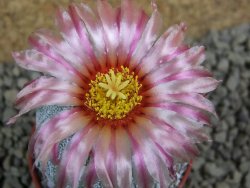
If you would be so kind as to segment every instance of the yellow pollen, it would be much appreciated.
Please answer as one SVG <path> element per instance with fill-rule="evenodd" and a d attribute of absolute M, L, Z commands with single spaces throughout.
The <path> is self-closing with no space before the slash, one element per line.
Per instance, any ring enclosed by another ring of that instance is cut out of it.
<path fill-rule="evenodd" d="M 96 118 L 115 119 L 121 119 L 125 117 L 136 105 L 140 104 L 142 98 L 139 94 L 139 89 L 141 88 L 141 84 L 138 83 L 138 79 L 133 72 L 131 74 L 128 68 L 121 67 L 121 71 L 115 71 L 114 69 L 110 69 L 107 74 L 101 73 L 97 73 L 96 78 L 90 82 L 90 88 L 89 92 L 85 94 L 86 100 L 85 104 L 96 112 L 98 117 Z"/>

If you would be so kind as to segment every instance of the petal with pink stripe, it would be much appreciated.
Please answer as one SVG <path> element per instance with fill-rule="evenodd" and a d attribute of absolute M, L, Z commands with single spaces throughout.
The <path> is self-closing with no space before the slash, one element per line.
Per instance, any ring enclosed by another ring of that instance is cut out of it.
<path fill-rule="evenodd" d="M 85 92 L 85 90 L 73 83 L 71 83 L 67 81 L 60 80 L 56 78 L 52 77 L 51 77 L 42 76 L 35 80 L 34 80 L 23 88 L 17 95 L 17 100 L 20 98 L 24 97 L 24 96 L 43 89 L 61 91 L 68 92 L 83 95 Z"/>

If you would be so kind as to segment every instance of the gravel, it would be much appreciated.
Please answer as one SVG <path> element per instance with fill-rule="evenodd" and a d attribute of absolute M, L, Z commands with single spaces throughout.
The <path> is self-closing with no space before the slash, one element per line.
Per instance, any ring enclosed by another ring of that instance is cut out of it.
<path fill-rule="evenodd" d="M 13 103 L 15 99 L 16 95 L 18 91 L 23 85 L 25 81 L 31 80 L 31 75 L 26 71 L 21 69 L 12 63 L 1 63 L 0 66 L 0 132 L 0 188 L 22 188 L 33 187 L 29 173 L 27 163 L 27 152 L 29 137 L 31 133 L 31 128 L 34 121 L 34 113 L 30 113 L 19 120 L 18 121 L 15 126 L 6 127 L 5 123 L 9 118 L 17 113 L 17 110 L 13 108 Z M 37 72 L 35 76 L 38 76 Z"/>
<path fill-rule="evenodd" d="M 201 151 L 199 157 L 193 161 L 193 168 L 186 187 L 193 188 L 198 188 L 202 187 L 209 188 L 250 188 L 250 152 L 249 148 L 250 142 L 250 25 L 245 24 L 237 27 L 221 31 L 213 31 L 199 41 L 198 44 L 205 44 L 207 51 L 207 59 L 204 65 L 212 71 L 217 79 L 223 80 L 221 86 L 214 92 L 208 96 L 216 106 L 219 118 L 219 121 L 214 122 L 214 128 L 206 130 L 210 135 L 212 141 L 198 145 Z M 25 82 L 38 76 L 35 72 L 31 74 L 19 68 L 12 63 L 2 63 L 0 66 L 0 151 L 0 187 L 7 188 L 32 187 L 27 165 L 27 146 L 32 125 L 35 120 L 34 113 L 30 113 L 19 120 L 15 126 L 7 127 L 3 126 L 5 121 L 17 111 L 12 108 L 13 101 L 17 92 L 22 88 Z"/>

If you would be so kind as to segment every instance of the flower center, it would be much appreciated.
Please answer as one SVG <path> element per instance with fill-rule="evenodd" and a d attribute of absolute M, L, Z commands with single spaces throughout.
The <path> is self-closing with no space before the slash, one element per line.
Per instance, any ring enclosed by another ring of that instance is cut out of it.
<path fill-rule="evenodd" d="M 89 92 L 85 94 L 86 100 L 86 105 L 95 111 L 99 117 L 107 119 L 120 119 L 125 117 L 135 106 L 141 102 L 142 98 L 138 93 L 141 86 L 138 82 L 137 76 L 134 76 L 134 72 L 130 73 L 128 68 L 121 67 L 121 71 L 115 71 L 114 69 L 110 69 L 107 74 L 101 73 L 97 73 L 96 78 L 90 82 L 90 88 Z"/>

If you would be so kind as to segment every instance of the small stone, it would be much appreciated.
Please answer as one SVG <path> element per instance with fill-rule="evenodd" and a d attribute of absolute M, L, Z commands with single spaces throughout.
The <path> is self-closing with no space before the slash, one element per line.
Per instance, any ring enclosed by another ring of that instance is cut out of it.
<path fill-rule="evenodd" d="M 9 183 L 8 181 L 4 180 L 3 187 L 1 188 L 12 188 L 12 187 Z"/>
<path fill-rule="evenodd" d="M 16 114 L 16 111 L 11 108 L 6 108 L 3 113 L 3 122 L 6 122 L 8 119 Z"/>
<path fill-rule="evenodd" d="M 240 148 L 237 147 L 233 149 L 232 152 L 232 159 L 235 161 L 239 161 L 241 156 L 242 156 L 242 152 Z"/>
<path fill-rule="evenodd" d="M 20 75 L 20 69 L 19 68 L 15 66 L 13 70 L 13 75 L 17 77 Z"/>
<path fill-rule="evenodd" d="M 218 70 L 222 71 L 223 72 L 227 73 L 229 68 L 229 61 L 226 59 L 222 59 L 218 64 Z"/>
<path fill-rule="evenodd" d="M 235 170 L 233 174 L 232 180 L 231 181 L 232 183 L 236 183 L 236 184 L 240 183 L 241 179 L 242 179 L 242 175 L 239 171 Z"/>
<path fill-rule="evenodd" d="M 250 171 L 249 171 L 245 178 L 245 183 L 244 184 L 246 188 L 250 185 Z"/>
<path fill-rule="evenodd" d="M 10 173 L 14 176 L 18 177 L 22 175 L 19 173 L 19 169 L 13 166 L 10 168 Z"/>
<path fill-rule="evenodd" d="M 201 158 L 197 158 L 194 162 L 192 166 L 192 168 L 196 171 L 200 169 L 204 164 L 205 163 L 205 159 L 200 157 Z"/>
<path fill-rule="evenodd" d="M 0 77 L 0 87 L 4 86 L 3 85 L 3 81 Z"/>
<path fill-rule="evenodd" d="M 4 135 L 9 138 L 12 136 L 12 130 L 8 127 L 3 127 L 5 128 L 1 128 L 3 129 L 1 130 Z"/>
<path fill-rule="evenodd" d="M 224 143 L 225 142 L 227 137 L 227 133 L 225 131 L 221 131 L 223 132 L 216 133 L 214 137 L 214 140 L 220 143 Z"/>
<path fill-rule="evenodd" d="M 242 133 L 240 133 L 236 138 L 234 142 L 235 144 L 235 146 L 241 146 L 245 145 L 248 140 L 248 135 L 246 135 Z"/>
<path fill-rule="evenodd" d="M 29 80 L 25 78 L 21 78 L 17 80 L 17 85 L 19 89 L 20 87 L 20 89 L 24 87 L 24 86 L 28 81 Z"/>
<path fill-rule="evenodd" d="M 16 89 L 9 89 L 11 90 L 6 90 L 4 93 L 4 95 L 5 101 L 11 103 L 11 104 L 15 102 L 14 101 L 18 92 Z"/>
<path fill-rule="evenodd" d="M 216 183 L 215 188 L 230 188 L 230 186 L 225 182 L 218 182 L 220 183 Z"/>
<path fill-rule="evenodd" d="M 9 155 L 4 159 L 3 164 L 3 166 L 4 170 L 8 171 L 10 168 L 10 159 L 11 159 Z"/>
<path fill-rule="evenodd" d="M 240 167 L 239 165 L 239 170 L 243 173 L 247 172 L 250 168 L 250 162 L 249 161 L 247 162 L 241 162 Z"/>
<path fill-rule="evenodd" d="M 227 88 L 231 91 L 235 91 L 235 90 L 237 87 L 239 83 L 239 71 L 235 71 L 238 69 L 236 69 L 230 76 L 227 81 L 226 84 Z"/>
<path fill-rule="evenodd" d="M 225 175 L 226 175 L 227 172 L 226 171 L 215 164 L 211 162 L 207 162 L 204 167 L 205 172 L 209 174 L 210 176 L 215 177 L 221 178 L 222 177 Z"/>
<path fill-rule="evenodd" d="M 12 143 L 13 144 L 11 139 L 9 138 L 7 139 L 5 139 L 4 142 L 3 147 L 6 149 L 8 149 L 12 147 Z"/>
<path fill-rule="evenodd" d="M 18 148 L 19 149 L 17 149 L 12 153 L 18 158 L 23 158 L 24 156 L 24 151 L 23 151 Z"/>
<path fill-rule="evenodd" d="M 4 77 L 3 81 L 5 86 L 10 88 L 12 85 L 13 80 L 12 79 L 11 77 Z"/>

